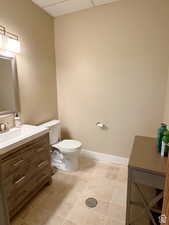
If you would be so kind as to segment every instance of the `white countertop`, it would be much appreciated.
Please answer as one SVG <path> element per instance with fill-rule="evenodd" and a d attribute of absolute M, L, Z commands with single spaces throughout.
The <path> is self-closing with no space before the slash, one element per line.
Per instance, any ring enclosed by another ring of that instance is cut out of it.
<path fill-rule="evenodd" d="M 45 128 L 41 126 L 37 126 L 27 125 L 25 124 L 18 128 L 13 128 L 8 131 L 4 133 L 0 133 L 0 155 L 6 153 L 12 149 L 13 149 L 36 138 L 40 136 L 49 132 L 49 129 Z"/>

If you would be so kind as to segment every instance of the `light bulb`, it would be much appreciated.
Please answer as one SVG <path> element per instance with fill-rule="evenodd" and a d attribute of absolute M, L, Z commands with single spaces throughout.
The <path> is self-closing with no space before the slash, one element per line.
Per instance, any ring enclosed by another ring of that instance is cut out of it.
<path fill-rule="evenodd" d="M 3 46 L 3 38 L 1 33 L 0 35 L 0 48 L 4 47 Z"/>
<path fill-rule="evenodd" d="M 3 49 L 5 48 L 5 36 L 2 34 L 0 34 L 0 48 Z"/>
<path fill-rule="evenodd" d="M 9 51 L 17 53 L 20 53 L 20 41 L 18 40 L 13 39 L 8 37 L 6 37 L 5 44 L 5 48 L 8 52 Z"/>

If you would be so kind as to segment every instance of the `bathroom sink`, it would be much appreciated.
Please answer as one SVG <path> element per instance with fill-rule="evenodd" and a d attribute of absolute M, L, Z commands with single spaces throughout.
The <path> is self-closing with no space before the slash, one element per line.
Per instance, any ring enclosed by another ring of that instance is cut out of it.
<path fill-rule="evenodd" d="M 18 128 L 14 128 L 9 130 L 9 131 L 2 133 L 0 133 L 0 154 L 5 151 L 7 151 L 13 148 L 18 147 L 18 146 L 34 139 L 35 138 L 48 132 L 48 129 L 43 127 L 34 126 L 30 125 L 25 125 L 25 124 Z"/>
<path fill-rule="evenodd" d="M 17 128 L 14 128 L 6 132 L 2 133 L 0 133 L 0 143 L 1 143 L 11 140 L 11 139 L 19 137 L 21 134 L 21 129 Z"/>

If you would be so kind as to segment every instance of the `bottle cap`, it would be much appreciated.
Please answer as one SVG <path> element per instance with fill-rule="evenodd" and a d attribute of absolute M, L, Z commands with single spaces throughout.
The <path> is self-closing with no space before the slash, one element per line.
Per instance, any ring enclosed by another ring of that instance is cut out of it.
<path fill-rule="evenodd" d="M 161 126 L 166 127 L 167 125 L 168 124 L 162 123 L 161 122 Z"/>

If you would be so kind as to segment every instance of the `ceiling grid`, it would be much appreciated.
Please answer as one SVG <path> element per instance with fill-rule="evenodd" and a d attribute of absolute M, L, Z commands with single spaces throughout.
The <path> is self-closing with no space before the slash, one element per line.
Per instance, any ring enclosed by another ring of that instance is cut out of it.
<path fill-rule="evenodd" d="M 85 9 L 92 8 L 97 6 L 114 2 L 121 1 L 119 0 L 32 0 L 33 2 L 43 9 L 52 16 L 54 17 L 70 13 L 78 11 Z"/>

